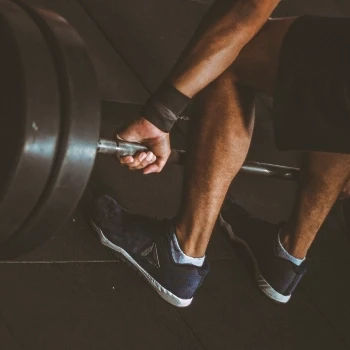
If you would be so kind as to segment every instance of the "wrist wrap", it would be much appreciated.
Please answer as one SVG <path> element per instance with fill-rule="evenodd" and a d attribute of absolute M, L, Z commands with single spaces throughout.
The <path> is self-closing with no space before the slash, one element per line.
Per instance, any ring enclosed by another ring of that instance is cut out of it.
<path fill-rule="evenodd" d="M 153 95 L 148 101 L 141 111 L 141 116 L 143 117 L 153 124 L 158 128 L 164 132 L 169 132 L 181 114 L 186 108 L 192 99 L 183 94 L 179 91 L 173 86 L 169 83 L 163 83 L 160 87 Z"/>

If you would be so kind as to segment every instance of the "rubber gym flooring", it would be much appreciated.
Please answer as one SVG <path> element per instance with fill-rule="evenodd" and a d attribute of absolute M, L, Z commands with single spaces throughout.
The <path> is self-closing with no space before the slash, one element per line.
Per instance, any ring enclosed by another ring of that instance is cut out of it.
<path fill-rule="evenodd" d="M 350 348 L 350 241 L 345 235 L 338 204 L 325 223 L 309 255 L 310 265 L 308 272 L 289 304 L 284 306 L 273 304 L 257 290 L 250 277 L 249 270 L 223 232 L 215 230 L 208 254 L 213 268 L 191 307 L 183 310 L 176 309 L 163 301 L 132 271 L 101 246 L 88 227 L 84 214 L 85 203 L 93 193 L 101 192 L 112 194 L 131 212 L 160 217 L 172 217 L 179 206 L 183 172 L 181 166 L 168 166 L 161 174 L 145 176 L 121 168 L 111 157 L 99 157 L 87 192 L 75 214 L 53 238 L 35 251 L 17 260 L 0 263 L 0 348 L 4 350 L 26 349 L 35 350 L 217 350 L 331 349 L 341 350 Z M 115 128 L 136 117 L 140 106 L 166 75 L 210 5 L 210 0 L 28 0 L 29 3 L 57 11 L 75 26 L 88 45 L 97 73 L 102 103 L 103 135 L 111 137 Z M 276 222 L 286 218 L 290 210 L 293 199 L 294 184 L 275 180 L 239 176 L 230 189 L 230 194 L 254 215 Z M 299 154 L 278 152 L 273 145 L 270 113 L 271 101 L 264 96 L 257 96 L 257 122 L 249 159 L 297 166 Z M 273 16 L 286 16 L 307 13 L 323 15 L 350 16 L 350 6 L 348 0 L 291 0 L 282 2 Z M 181 121 L 172 134 L 173 147 L 184 147 L 187 122 Z"/>

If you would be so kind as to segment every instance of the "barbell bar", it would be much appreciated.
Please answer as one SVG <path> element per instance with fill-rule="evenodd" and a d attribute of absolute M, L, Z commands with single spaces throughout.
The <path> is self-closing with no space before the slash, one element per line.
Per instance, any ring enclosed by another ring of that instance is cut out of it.
<path fill-rule="evenodd" d="M 294 167 L 290 167 L 253 161 L 246 161 L 240 170 L 240 173 L 284 180 L 298 181 L 300 169 Z M 99 139 L 96 152 L 107 155 L 114 155 L 118 157 L 121 157 L 135 154 L 142 151 L 146 152 L 149 150 L 143 144 L 129 142 L 118 140 Z M 173 164 L 184 164 L 186 159 L 186 152 L 181 150 L 172 150 L 168 163 Z"/>
<path fill-rule="evenodd" d="M 61 16 L 51 11 L 31 7 L 27 2 L 4 0 L 0 0 L 0 73 L 2 78 L 0 82 L 0 156 L 2 160 L 2 169 L 0 173 L 0 259 L 10 259 L 33 249 L 54 234 L 73 213 L 87 186 L 94 164 L 97 153 L 118 156 L 133 155 L 138 152 L 148 150 L 144 145 L 125 141 L 100 139 L 100 101 L 96 75 L 85 44 L 75 29 Z M 254 162 L 245 162 L 241 171 L 249 174 L 296 181 L 299 169 Z M 173 151 L 169 159 L 169 163 L 181 164 L 185 162 L 185 151 Z"/>

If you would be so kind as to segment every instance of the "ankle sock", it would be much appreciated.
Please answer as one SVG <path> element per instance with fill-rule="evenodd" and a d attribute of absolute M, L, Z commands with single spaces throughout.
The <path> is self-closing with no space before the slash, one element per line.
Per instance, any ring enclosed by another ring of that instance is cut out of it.
<path fill-rule="evenodd" d="M 305 257 L 302 259 L 295 258 L 295 257 L 289 254 L 283 246 L 280 240 L 280 233 L 278 233 L 277 238 L 276 246 L 276 250 L 277 256 L 281 257 L 293 263 L 298 266 L 300 266 L 305 259 Z"/>
<path fill-rule="evenodd" d="M 176 236 L 175 229 L 176 228 L 172 228 L 171 237 L 171 250 L 172 256 L 176 264 L 189 264 L 194 265 L 200 267 L 204 264 L 205 256 L 200 258 L 194 258 L 186 255 L 181 249 Z"/>

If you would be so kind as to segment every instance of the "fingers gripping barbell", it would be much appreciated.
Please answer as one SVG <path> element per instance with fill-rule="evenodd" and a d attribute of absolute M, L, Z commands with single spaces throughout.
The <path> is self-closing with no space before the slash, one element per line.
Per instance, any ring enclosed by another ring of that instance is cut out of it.
<path fill-rule="evenodd" d="M 131 155 L 148 149 L 141 144 L 99 139 L 100 119 L 100 102 L 94 70 L 84 43 L 73 27 L 57 14 L 45 10 L 32 8 L 28 4 L 18 1 L 0 0 L 0 71 L 1 77 L 0 112 L 2 124 L 0 130 L 0 154 L 2 162 L 2 169 L 0 173 L 0 258 L 12 258 L 32 249 L 55 232 L 74 211 L 88 183 L 97 153 L 114 154 L 120 156 Z M 243 166 L 242 171 L 249 173 L 287 179 L 296 179 L 299 169 L 249 162 Z M 174 151 L 170 161 L 180 163 L 184 161 L 184 153 Z"/>

